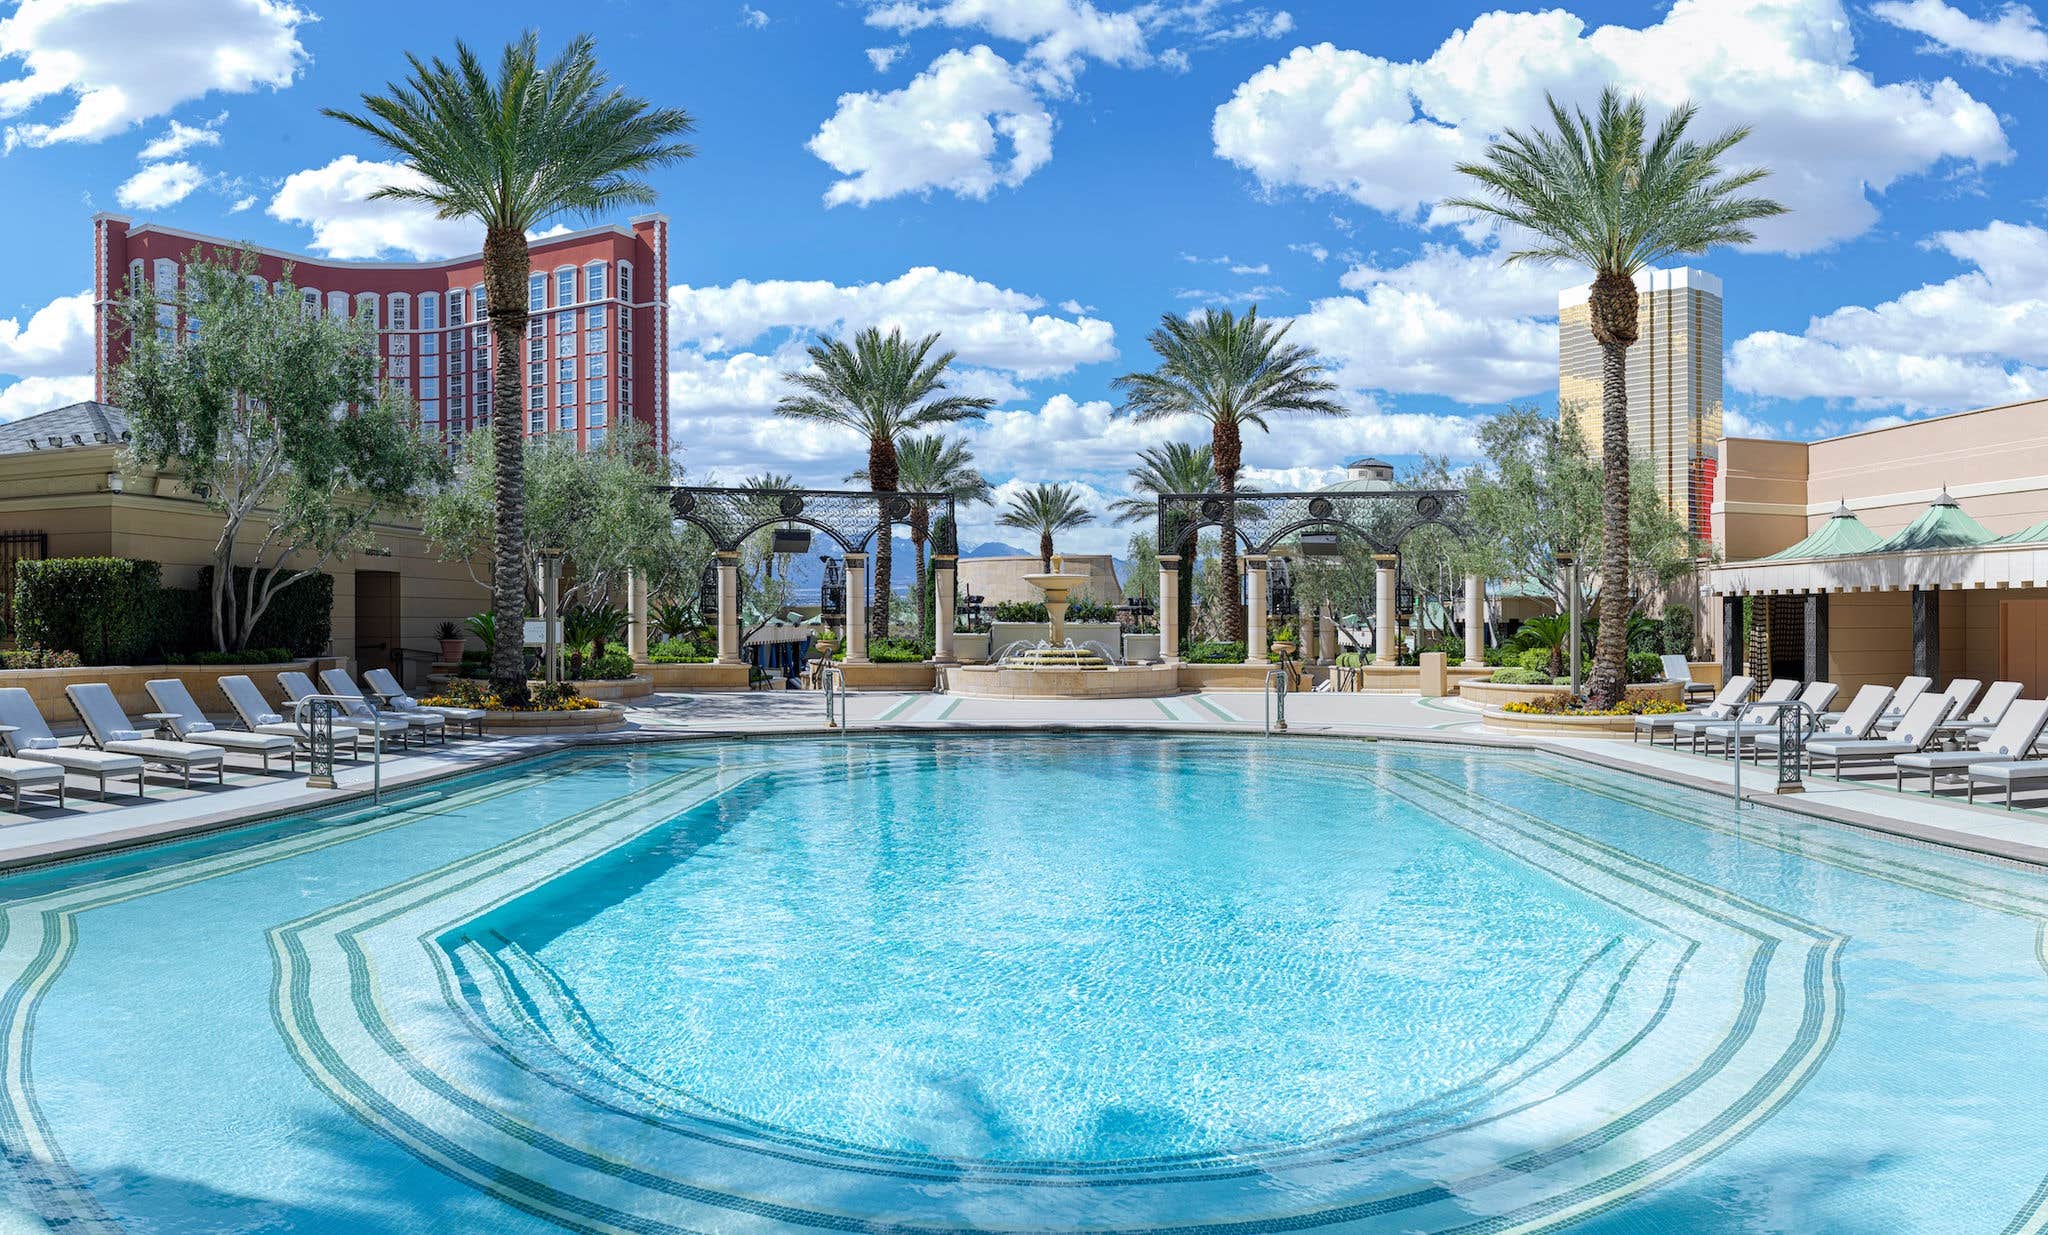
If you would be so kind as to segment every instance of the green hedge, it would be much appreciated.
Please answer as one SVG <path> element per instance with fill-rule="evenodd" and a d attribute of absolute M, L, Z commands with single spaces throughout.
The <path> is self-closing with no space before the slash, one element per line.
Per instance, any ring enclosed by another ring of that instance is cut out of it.
<path fill-rule="evenodd" d="M 1246 647 L 1242 642 L 1228 641 L 1195 642 L 1188 650 L 1186 658 L 1189 663 L 1204 664 L 1235 664 L 1244 663 L 1246 658 Z"/>
<path fill-rule="evenodd" d="M 1548 673 L 1526 668 L 1506 667 L 1496 670 L 1490 677 L 1491 682 L 1502 685 L 1550 685 L 1553 680 Z"/>
<path fill-rule="evenodd" d="M 258 620 L 246 643 L 253 648 L 285 647 L 297 658 L 323 654 L 331 643 L 334 578 L 324 573 L 316 573 L 292 583 L 278 593 Z M 197 648 L 211 647 L 211 602 L 212 566 L 202 567 L 195 592 L 197 628 L 185 646 Z M 233 576 L 238 593 L 249 586 L 249 568 L 236 567 Z"/>
<path fill-rule="evenodd" d="M 673 637 L 661 641 L 650 649 L 650 661 L 654 663 L 709 663 L 715 659 L 715 652 L 693 639 Z"/>
<path fill-rule="evenodd" d="M 633 663 L 630 655 L 624 648 L 612 646 L 602 655 L 586 662 L 583 669 L 582 680 L 595 680 L 599 681 L 622 680 L 632 677 Z"/>
<path fill-rule="evenodd" d="M 21 645 L 76 652 L 84 663 L 97 665 L 142 661 L 166 643 L 164 621 L 176 614 L 162 599 L 159 562 L 102 557 L 27 560 L 17 563 L 15 592 L 16 638 Z"/>
<path fill-rule="evenodd" d="M 1626 656 L 1625 664 L 1628 681 L 1632 683 L 1656 682 L 1664 679 L 1661 658 L 1655 653 L 1631 652 Z"/>

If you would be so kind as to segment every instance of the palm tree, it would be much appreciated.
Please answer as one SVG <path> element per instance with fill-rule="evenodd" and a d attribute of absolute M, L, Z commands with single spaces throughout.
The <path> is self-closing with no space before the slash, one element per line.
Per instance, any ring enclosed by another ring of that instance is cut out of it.
<path fill-rule="evenodd" d="M 1216 482 L 1212 446 L 1169 442 L 1162 447 L 1141 449 L 1139 465 L 1126 471 L 1134 494 L 1112 502 L 1109 509 L 1119 523 L 1132 523 L 1155 517 L 1158 511 L 1157 496 L 1170 493 L 1205 493 L 1214 490 Z M 1178 627 L 1183 633 L 1191 629 L 1195 597 L 1199 543 L 1198 538 L 1183 551 L 1180 542 L 1161 542 L 1156 551 L 1164 555 L 1178 554 Z"/>
<path fill-rule="evenodd" d="M 363 115 L 325 108 L 323 114 L 353 126 L 402 157 L 423 180 L 418 186 L 385 186 L 371 196 L 426 205 L 442 219 L 470 219 L 482 225 L 484 282 L 495 355 L 492 407 L 495 425 L 495 525 L 492 579 L 496 637 L 490 662 L 493 691 L 506 701 L 526 698 L 522 637 L 525 608 L 523 455 L 523 376 L 530 230 L 558 215 L 592 216 L 656 200 L 645 173 L 695 154 L 681 139 L 695 126 L 691 117 L 680 109 L 656 108 L 613 87 L 596 62 L 592 39 L 578 35 L 549 64 L 540 64 L 536 36 L 531 32 L 505 47 L 494 78 L 470 47 L 458 41 L 455 64 L 407 56 L 413 72 L 405 82 L 388 84 L 383 95 L 363 95 Z"/>
<path fill-rule="evenodd" d="M 1154 371 L 1124 374 L 1112 383 L 1125 397 L 1118 411 L 1142 421 L 1181 415 L 1195 415 L 1210 423 L 1216 486 L 1223 494 L 1235 494 L 1242 463 L 1242 439 L 1245 428 L 1268 430 L 1267 418 L 1283 412 L 1343 416 L 1347 410 L 1331 396 L 1338 389 L 1313 349 L 1284 342 L 1288 327 L 1261 320 L 1255 306 L 1239 317 L 1227 310 L 1210 310 L 1192 320 L 1168 313 L 1147 340 L 1160 360 Z M 1222 576 L 1231 592 L 1226 622 L 1231 639 L 1244 639 L 1244 612 L 1235 590 L 1238 576 L 1235 510 L 1227 506 L 1221 531 Z"/>
<path fill-rule="evenodd" d="M 973 465 L 973 455 L 965 440 L 931 434 L 906 438 L 897 444 L 899 486 L 913 492 L 939 492 L 951 494 L 957 506 L 990 502 L 991 486 Z M 930 636 L 926 624 L 931 618 L 926 596 L 926 549 L 931 533 L 931 510 L 922 502 L 913 506 L 910 518 L 910 536 L 915 556 L 914 600 L 919 617 L 921 635 Z M 869 475 L 865 468 L 848 475 L 849 482 L 869 483 Z"/>
<path fill-rule="evenodd" d="M 1012 497 L 1009 506 L 998 519 L 999 526 L 1038 531 L 1042 569 L 1049 573 L 1052 565 L 1055 533 L 1093 523 L 1096 517 L 1084 507 L 1077 492 L 1065 485 L 1041 483 Z"/>
<path fill-rule="evenodd" d="M 895 328 L 885 337 L 872 326 L 857 333 L 850 349 L 844 341 L 827 336 L 807 349 L 811 368 L 781 375 L 796 391 L 779 399 L 776 410 L 786 417 L 844 426 L 868 438 L 867 484 L 877 492 L 897 492 L 900 478 L 896 442 L 911 431 L 937 425 L 981 419 L 996 401 L 985 397 L 946 394 L 945 374 L 956 353 L 930 354 L 940 338 L 935 332 L 911 343 Z M 878 516 L 871 632 L 875 638 L 887 637 L 893 551 L 890 522 L 885 513 Z"/>
<path fill-rule="evenodd" d="M 1720 162 L 1750 131 L 1734 127 L 1702 143 L 1684 137 L 1697 109 L 1682 103 L 1650 134 L 1642 101 L 1604 89 L 1594 115 L 1548 100 L 1553 131 L 1508 132 L 1489 146 L 1483 163 L 1461 163 L 1457 170 L 1474 181 L 1482 196 L 1451 200 L 1446 205 L 1505 222 L 1527 247 L 1509 252 L 1506 260 L 1577 264 L 1593 271 L 1589 326 L 1602 351 L 1602 543 L 1599 635 L 1588 695 L 1594 706 L 1613 706 L 1626 687 L 1626 619 L 1629 608 L 1629 442 L 1625 369 L 1627 349 L 1638 337 L 1639 298 L 1634 278 L 1648 266 L 1673 255 L 1702 253 L 1715 245 L 1741 245 L 1755 239 L 1747 224 L 1786 211 L 1778 202 L 1743 192 L 1769 174 L 1764 168 L 1726 169 Z"/>
<path fill-rule="evenodd" d="M 747 477 L 740 482 L 739 488 L 748 491 L 749 495 L 741 500 L 742 513 L 747 523 L 780 514 L 780 498 L 798 485 L 791 474 L 769 472 Z M 765 578 L 772 580 L 775 576 L 775 554 L 770 553 L 764 561 Z"/>

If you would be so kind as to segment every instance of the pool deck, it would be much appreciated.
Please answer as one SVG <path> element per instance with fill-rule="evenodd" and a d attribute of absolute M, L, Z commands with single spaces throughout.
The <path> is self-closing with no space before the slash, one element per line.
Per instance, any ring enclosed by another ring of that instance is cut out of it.
<path fill-rule="evenodd" d="M 334 790 L 308 789 L 302 773 L 230 771 L 226 785 L 184 788 L 153 774 L 147 799 L 118 794 L 102 804 L 74 776 L 70 804 L 61 812 L 39 795 L 26 800 L 19 815 L 0 807 L 0 869 L 46 863 L 367 799 L 372 781 L 368 765 L 343 763 Z M 999 700 L 946 695 L 876 692 L 849 698 L 852 733 L 1002 730 L 1208 732 L 1259 736 L 1264 730 L 1264 696 L 1239 692 L 1187 694 L 1163 699 L 1067 701 Z M 1803 794 L 1775 795 L 1771 767 L 1744 769 L 1744 799 L 1889 834 L 2048 867 L 2048 791 L 2019 794 L 2020 810 L 1963 803 L 1960 782 L 1938 796 L 1893 790 L 1891 772 L 1868 771 L 1853 779 L 1810 778 Z M 386 792 L 558 749 L 662 740 L 825 734 L 822 695 L 759 692 L 709 695 L 657 694 L 628 708 L 628 728 L 601 736 L 470 739 L 387 757 L 381 771 Z M 1296 694 L 1287 700 L 1288 736 L 1440 740 L 1551 752 L 1729 795 L 1733 776 L 1730 763 L 1623 740 L 1488 734 L 1475 709 L 1454 700 L 1363 694 Z"/>

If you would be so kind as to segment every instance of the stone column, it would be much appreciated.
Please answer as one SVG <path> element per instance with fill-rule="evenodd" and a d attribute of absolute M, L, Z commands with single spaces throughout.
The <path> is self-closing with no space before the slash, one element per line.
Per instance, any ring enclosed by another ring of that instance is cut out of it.
<path fill-rule="evenodd" d="M 1912 674 L 1939 681 L 1941 674 L 1940 620 L 1940 592 L 1937 588 L 1923 587 L 1911 590 Z"/>
<path fill-rule="evenodd" d="M 866 663 L 868 642 L 867 615 L 867 554 L 849 553 L 844 558 L 846 577 L 846 646 L 845 663 Z"/>
<path fill-rule="evenodd" d="M 1376 570 L 1376 631 L 1374 664 L 1392 665 L 1397 662 L 1396 644 L 1397 556 L 1389 554 L 1375 554 L 1374 559 Z"/>
<path fill-rule="evenodd" d="M 1483 663 L 1485 602 L 1484 581 L 1482 576 L 1474 574 L 1465 577 L 1465 666 L 1475 667 Z"/>
<path fill-rule="evenodd" d="M 1243 559 L 1248 578 L 1247 659 L 1248 663 L 1265 663 L 1269 662 L 1267 629 L 1268 621 L 1267 560 L 1264 555 L 1246 555 Z"/>
<path fill-rule="evenodd" d="M 934 643 L 933 662 L 939 664 L 958 664 L 954 651 L 955 606 L 957 557 L 949 555 L 935 555 L 933 559 L 934 619 Z"/>
<path fill-rule="evenodd" d="M 738 553 L 719 552 L 716 556 L 718 618 L 716 663 L 730 665 L 742 662 L 738 610 Z"/>
<path fill-rule="evenodd" d="M 634 570 L 627 575 L 628 613 L 627 643 L 629 655 L 636 665 L 647 662 L 649 652 L 649 603 L 645 575 Z"/>
<path fill-rule="evenodd" d="M 1160 569 L 1159 604 L 1160 652 L 1162 663 L 1175 663 L 1180 660 L 1179 597 L 1179 555 L 1160 555 Z"/>
<path fill-rule="evenodd" d="M 1743 656 L 1742 652 L 1743 632 L 1742 628 L 1743 598 L 1736 594 L 1724 594 L 1722 598 L 1722 625 L 1720 639 L 1720 656 L 1724 685 L 1742 672 Z"/>
<path fill-rule="evenodd" d="M 1337 625 L 1333 602 L 1325 601 L 1321 607 L 1319 623 L 1319 660 L 1325 665 L 1333 665 L 1338 654 Z"/>
<path fill-rule="evenodd" d="M 1803 599 L 1804 651 L 1804 677 L 1807 682 L 1827 680 L 1829 671 L 1829 640 L 1828 593 L 1808 593 Z"/>

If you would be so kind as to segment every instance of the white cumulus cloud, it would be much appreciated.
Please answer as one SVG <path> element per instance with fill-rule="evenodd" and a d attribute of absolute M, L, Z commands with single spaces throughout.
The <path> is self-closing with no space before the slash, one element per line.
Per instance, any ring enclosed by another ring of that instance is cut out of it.
<path fill-rule="evenodd" d="M 887 46 L 865 48 L 865 54 L 876 72 L 885 74 L 909 49 L 907 44 L 896 44 Z"/>
<path fill-rule="evenodd" d="M 2020 3 L 2006 4 L 1990 20 L 1974 18 L 1942 0 L 1885 0 L 1870 7 L 1872 15 L 1896 27 L 1926 36 L 1930 41 L 1922 50 L 1953 52 L 1984 63 L 2036 66 L 2048 64 L 2048 37 L 2032 10 Z"/>
<path fill-rule="evenodd" d="M 147 164 L 116 189 L 116 197 L 120 204 L 131 209 L 150 210 L 161 209 L 182 201 L 204 183 L 206 176 L 197 166 L 186 160 Z"/>
<path fill-rule="evenodd" d="M 138 154 L 138 159 L 145 163 L 172 159 L 198 146 L 218 147 L 223 140 L 218 126 L 226 120 L 226 113 L 198 126 L 187 125 L 175 120 L 171 121 L 166 131 L 146 144 Z"/>
<path fill-rule="evenodd" d="M 1028 82 L 1009 63 L 986 46 L 945 53 L 903 88 L 886 92 L 858 92 L 841 95 L 836 109 L 806 146 L 843 176 L 824 194 L 827 205 L 865 204 L 901 194 L 941 190 L 980 200 L 1000 187 L 1015 187 L 1051 159 L 1053 120 Z"/>
<path fill-rule="evenodd" d="M 336 259 L 370 259 L 398 252 L 419 260 L 432 260 L 474 251 L 480 247 L 480 230 L 470 221 L 437 219 L 430 210 L 409 203 L 370 200 L 370 194 L 387 185 L 403 185 L 417 181 L 419 175 L 400 163 L 365 161 L 353 155 L 344 155 L 321 167 L 297 171 L 286 178 L 266 210 L 278 220 L 305 225 L 312 230 L 311 249 Z"/>
<path fill-rule="evenodd" d="M 94 362 L 94 311 L 91 291 L 57 298 L 33 313 L 25 322 L 18 318 L 0 318 L 0 375 L 24 378 L 37 377 L 58 377 L 92 370 Z"/>
<path fill-rule="evenodd" d="M 0 424 L 31 415 L 91 399 L 94 392 L 94 380 L 89 374 L 60 377 L 28 377 L 0 389 Z"/>
<path fill-rule="evenodd" d="M 1144 28 L 1134 13 L 1103 12 L 1088 0 L 949 0 L 932 4 L 889 2 L 872 6 L 866 18 L 869 25 L 902 33 L 933 26 L 979 30 L 994 38 L 1026 44 L 1025 65 L 1036 81 L 1057 93 L 1068 88 L 1083 62 L 1090 59 L 1115 64 L 1141 63 L 1148 58 Z"/>
<path fill-rule="evenodd" d="M 1264 185 L 1342 194 L 1389 215 L 1437 224 L 1461 221 L 1438 208 L 1439 201 L 1466 190 L 1453 165 L 1479 156 L 1492 135 L 1543 122 L 1546 90 L 1567 101 L 1590 102 L 1607 83 L 1640 93 L 1658 109 L 1688 98 L 1701 105 L 1703 131 L 1746 122 L 1756 129 L 1737 154 L 1775 170 L 1765 189 L 1793 209 L 1756 227 L 1762 248 L 1793 253 L 1817 249 L 1867 231 L 1877 216 L 1871 197 L 1904 176 L 1926 173 L 1948 163 L 1993 164 L 2012 157 L 1996 113 L 1951 80 L 1881 83 L 1856 65 L 1849 21 L 1839 0 L 1675 0 L 1659 22 L 1639 28 L 1611 25 L 1594 28 L 1569 11 L 1489 12 L 1451 35 L 1425 60 L 1399 61 L 1326 43 L 1300 48 L 1248 78 L 1214 114 L 1212 133 L 1216 154 L 1252 172 Z"/>
<path fill-rule="evenodd" d="M 299 26 L 313 19 L 309 12 L 277 0 L 22 0 L 10 15 L 0 20 L 0 65 L 19 61 L 19 75 L 0 80 L 0 118 L 22 117 L 37 109 L 70 108 L 61 118 L 19 121 L 6 128 L 6 148 L 103 139 L 213 92 L 239 93 L 289 86 L 308 57 L 298 38 Z"/>

